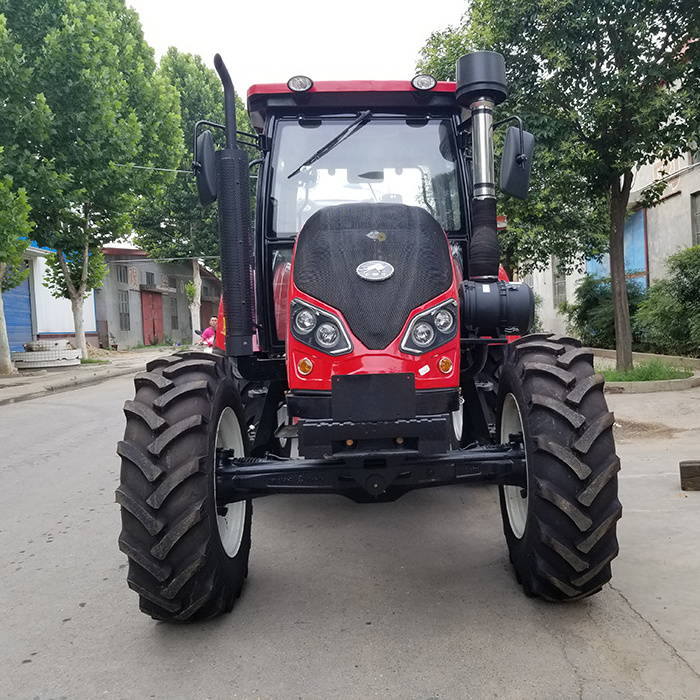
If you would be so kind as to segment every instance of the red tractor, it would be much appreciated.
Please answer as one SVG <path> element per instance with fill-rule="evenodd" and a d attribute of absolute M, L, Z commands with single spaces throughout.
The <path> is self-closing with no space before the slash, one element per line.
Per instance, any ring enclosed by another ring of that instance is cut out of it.
<path fill-rule="evenodd" d="M 610 563 L 617 553 L 616 524 L 622 510 L 617 497 L 617 460 L 601 376 L 593 372 L 591 353 L 571 338 L 529 333 L 534 315 L 533 293 L 525 284 L 509 282 L 499 265 L 493 146 L 493 109 L 506 98 L 505 65 L 499 53 L 475 52 L 459 59 L 455 84 L 420 75 L 409 81 L 314 82 L 298 75 L 285 84 L 255 85 L 248 92 L 248 110 L 256 132 L 252 137 L 261 154 L 253 162 L 239 145 L 233 84 L 219 56 L 215 62 L 224 87 L 225 126 L 200 121 L 195 129 L 195 170 L 202 204 L 218 201 L 223 295 L 214 354 L 184 353 L 153 361 L 135 378 L 136 398 L 126 403 L 127 431 L 117 450 L 123 460 L 117 498 L 122 514 L 121 549 L 129 558 L 128 585 L 139 594 L 141 610 L 158 620 L 199 621 L 230 611 L 246 579 L 251 539 L 252 498 L 279 493 L 333 493 L 364 503 L 393 501 L 412 489 L 485 482 L 498 485 L 506 540 L 516 577 L 526 593 L 554 601 L 576 600 L 597 592 L 611 578 Z M 514 197 L 526 197 L 534 140 L 519 124 L 506 131 L 500 169 L 500 189 Z M 226 147 L 215 152 L 212 134 L 201 125 L 225 129 Z M 256 211 L 251 223 L 250 169 L 257 165 Z"/>

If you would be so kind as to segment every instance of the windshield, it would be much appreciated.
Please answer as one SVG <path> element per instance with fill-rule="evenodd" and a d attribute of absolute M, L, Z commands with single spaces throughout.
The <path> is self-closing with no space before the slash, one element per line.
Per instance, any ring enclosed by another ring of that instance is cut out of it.
<path fill-rule="evenodd" d="M 280 237 L 295 236 L 308 218 L 322 207 L 352 202 L 381 202 L 400 203 L 425 208 L 447 232 L 460 230 L 462 226 L 456 157 L 452 126 L 449 120 L 374 118 L 312 163 L 295 173 L 299 166 L 353 123 L 353 119 L 284 120 L 278 123 L 273 151 L 272 218 L 273 235 Z"/>

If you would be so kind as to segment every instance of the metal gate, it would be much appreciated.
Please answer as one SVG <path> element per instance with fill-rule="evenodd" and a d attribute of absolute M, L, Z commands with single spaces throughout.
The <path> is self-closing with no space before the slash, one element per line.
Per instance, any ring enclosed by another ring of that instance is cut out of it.
<path fill-rule="evenodd" d="M 28 277 L 19 285 L 3 293 L 2 297 L 10 348 L 14 352 L 22 351 L 24 343 L 30 342 L 34 339 L 33 335 L 29 278 Z"/>
<path fill-rule="evenodd" d="M 160 293 L 145 291 L 141 291 L 144 345 L 151 345 L 156 344 L 163 341 L 163 324 L 162 297 Z"/>

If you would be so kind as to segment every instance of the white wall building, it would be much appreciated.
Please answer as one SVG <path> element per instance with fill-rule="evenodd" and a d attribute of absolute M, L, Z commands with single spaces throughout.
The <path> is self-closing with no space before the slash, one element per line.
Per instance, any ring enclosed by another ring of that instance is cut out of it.
<path fill-rule="evenodd" d="M 48 251 L 31 245 L 25 252 L 25 263 L 29 273 L 26 279 L 15 288 L 3 294 L 3 300 L 11 351 L 22 351 L 24 343 L 41 339 L 63 339 L 74 340 L 74 324 L 70 301 L 66 299 L 55 299 L 43 283 L 46 272 L 46 259 Z M 84 327 L 88 341 L 96 345 L 97 339 L 94 295 L 92 291 L 84 301 Z"/>

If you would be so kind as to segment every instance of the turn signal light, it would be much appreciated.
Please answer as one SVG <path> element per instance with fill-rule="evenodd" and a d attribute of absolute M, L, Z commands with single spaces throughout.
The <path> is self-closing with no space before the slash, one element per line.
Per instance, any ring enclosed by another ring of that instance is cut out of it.
<path fill-rule="evenodd" d="M 451 372 L 453 365 L 451 359 L 444 357 L 439 360 L 438 367 L 442 373 L 447 374 Z"/>
<path fill-rule="evenodd" d="M 301 374 L 305 376 L 311 373 L 313 367 L 313 363 L 307 358 L 303 358 L 297 363 L 298 370 Z"/>

